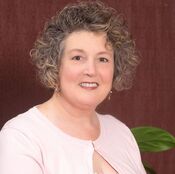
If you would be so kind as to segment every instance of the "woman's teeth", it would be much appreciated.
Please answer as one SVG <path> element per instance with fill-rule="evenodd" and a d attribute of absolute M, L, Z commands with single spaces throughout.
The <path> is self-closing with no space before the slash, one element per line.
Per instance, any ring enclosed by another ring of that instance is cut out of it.
<path fill-rule="evenodd" d="M 86 83 L 88 82 L 84 82 L 80 84 L 80 86 L 85 87 L 97 87 L 99 85 L 95 82 L 94 82 Z"/>

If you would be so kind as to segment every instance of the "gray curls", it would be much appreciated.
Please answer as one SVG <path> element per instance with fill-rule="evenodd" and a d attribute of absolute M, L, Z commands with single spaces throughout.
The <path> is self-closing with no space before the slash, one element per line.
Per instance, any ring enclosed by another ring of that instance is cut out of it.
<path fill-rule="evenodd" d="M 58 76 L 59 78 L 59 69 L 61 62 L 62 53 L 64 52 L 64 42 L 65 38 L 69 36 L 71 32 L 83 30 L 94 32 L 102 32 L 106 33 L 107 37 L 107 41 L 112 45 L 114 52 L 115 66 L 114 71 L 113 86 L 116 90 L 121 91 L 119 90 L 127 89 L 131 87 L 136 68 L 139 62 L 139 58 L 136 52 L 135 44 L 131 37 L 130 33 L 128 31 L 125 19 L 119 12 L 112 8 L 105 5 L 101 2 L 97 1 L 85 1 L 67 5 L 62 11 L 58 13 L 54 16 L 45 24 L 44 29 L 40 34 L 34 45 L 34 47 L 31 51 L 30 54 L 38 70 L 38 74 L 41 81 L 43 85 L 49 88 L 55 89 L 58 84 L 59 86 Z"/>

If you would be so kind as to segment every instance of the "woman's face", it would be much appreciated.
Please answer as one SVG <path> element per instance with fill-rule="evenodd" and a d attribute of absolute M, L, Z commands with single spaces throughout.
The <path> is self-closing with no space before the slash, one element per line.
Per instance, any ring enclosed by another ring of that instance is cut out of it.
<path fill-rule="evenodd" d="M 114 71 L 114 54 L 111 46 L 106 43 L 106 35 L 103 33 L 97 33 L 85 31 L 72 32 L 66 39 L 65 42 L 65 47 L 61 62 L 59 77 L 60 87 L 60 97 L 66 102 L 74 106 L 82 108 L 91 108 L 95 109 L 106 97 L 111 89 Z"/>

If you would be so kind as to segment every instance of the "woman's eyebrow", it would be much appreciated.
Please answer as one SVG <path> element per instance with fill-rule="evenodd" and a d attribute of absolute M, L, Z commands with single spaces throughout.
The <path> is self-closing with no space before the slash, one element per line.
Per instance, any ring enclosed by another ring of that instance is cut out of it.
<path fill-rule="evenodd" d="M 71 52 L 76 51 L 81 52 L 86 52 L 82 49 L 74 48 L 76 49 L 72 49 L 67 52 Z M 111 52 L 109 51 L 101 51 L 96 54 L 111 54 Z"/>
<path fill-rule="evenodd" d="M 96 54 L 110 54 L 111 55 L 113 53 L 106 51 L 101 51 Z"/>
<path fill-rule="evenodd" d="M 75 48 L 76 49 L 72 49 L 68 51 L 70 53 L 75 51 L 83 53 L 85 52 L 81 49 Z"/>

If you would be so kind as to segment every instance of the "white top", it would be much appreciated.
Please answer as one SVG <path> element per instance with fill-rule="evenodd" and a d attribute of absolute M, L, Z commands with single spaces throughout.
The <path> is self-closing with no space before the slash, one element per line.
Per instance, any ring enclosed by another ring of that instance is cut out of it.
<path fill-rule="evenodd" d="M 139 149 L 132 134 L 128 128 L 122 123 L 120 121 L 109 115 L 102 115 L 98 114 L 101 130 L 100 135 L 96 141 L 78 139 L 67 134 L 55 126 L 35 107 L 33 107 L 28 111 L 12 119 L 5 124 L 0 133 L 0 174 L 93 174 L 93 155 L 94 149 L 120 174 L 146 174 L 146 173 L 141 162 Z"/>

